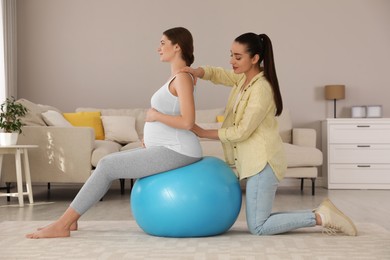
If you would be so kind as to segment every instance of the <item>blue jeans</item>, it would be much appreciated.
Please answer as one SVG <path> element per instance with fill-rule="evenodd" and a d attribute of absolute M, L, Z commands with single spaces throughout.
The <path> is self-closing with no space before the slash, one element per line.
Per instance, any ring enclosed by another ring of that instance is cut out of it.
<path fill-rule="evenodd" d="M 310 210 L 303 211 L 283 212 L 271 213 L 277 187 L 279 182 L 274 173 L 271 167 L 268 165 L 260 172 L 252 177 L 248 178 L 246 188 L 246 208 L 247 224 L 251 233 L 257 235 L 270 235 L 284 233 L 298 228 L 315 226 L 316 224 L 315 214 Z"/>

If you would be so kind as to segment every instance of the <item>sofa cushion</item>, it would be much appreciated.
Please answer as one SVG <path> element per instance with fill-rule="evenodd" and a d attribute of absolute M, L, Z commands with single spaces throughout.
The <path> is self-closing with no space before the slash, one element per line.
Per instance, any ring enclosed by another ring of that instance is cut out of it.
<path fill-rule="evenodd" d="M 289 167 L 302 167 L 321 166 L 322 164 L 323 158 L 322 153 L 319 149 L 311 147 L 306 147 L 298 146 L 286 143 L 283 143 L 285 152 L 286 153 L 287 165 Z"/>
<path fill-rule="evenodd" d="M 281 138 L 284 143 L 292 143 L 292 121 L 290 115 L 290 113 L 288 109 L 284 108 L 282 114 L 279 116 L 275 118 L 277 119 L 279 126 L 279 131 Z"/>
<path fill-rule="evenodd" d="M 95 139 L 98 140 L 104 140 L 104 132 L 103 127 L 100 116 L 101 116 L 101 113 L 96 111 L 90 112 L 91 111 L 87 112 L 67 113 L 63 113 L 65 119 L 69 121 L 73 126 L 91 127 L 94 129 L 95 133 Z"/>
<path fill-rule="evenodd" d="M 103 140 L 95 140 L 93 153 L 92 151 L 91 163 L 93 167 L 96 167 L 100 159 L 109 154 L 120 151 L 121 145 L 115 142 Z"/>
<path fill-rule="evenodd" d="M 105 135 L 105 140 L 117 142 L 121 144 L 126 144 L 130 142 L 134 142 L 139 140 L 138 134 L 135 129 L 135 118 L 130 116 L 101 116 L 102 121 Z"/>
<path fill-rule="evenodd" d="M 21 118 L 21 122 L 27 126 L 46 126 L 46 124 L 44 120 L 43 119 L 41 114 L 49 110 L 53 110 L 59 112 L 61 111 L 56 108 L 51 106 L 45 105 L 36 104 L 28 100 L 24 99 L 20 99 L 16 102 L 21 104 L 28 109 L 28 110 L 27 114 L 23 117 Z"/>
<path fill-rule="evenodd" d="M 41 114 L 43 119 L 48 126 L 67 127 L 72 127 L 72 124 L 67 120 L 66 120 L 62 114 L 54 110 L 49 110 Z"/>
<path fill-rule="evenodd" d="M 286 172 L 285 174 L 285 178 L 317 178 L 318 172 L 317 168 L 315 167 L 289 167 Z"/>
<path fill-rule="evenodd" d="M 121 148 L 120 150 L 122 151 L 134 149 L 141 148 L 142 146 L 142 145 L 141 141 L 136 141 L 138 142 L 133 142 L 129 143 Z"/>
<path fill-rule="evenodd" d="M 293 141 L 292 139 L 292 144 L 300 146 L 312 147 L 316 147 L 316 133 L 315 129 L 305 128 L 294 128 L 292 131 Z"/>

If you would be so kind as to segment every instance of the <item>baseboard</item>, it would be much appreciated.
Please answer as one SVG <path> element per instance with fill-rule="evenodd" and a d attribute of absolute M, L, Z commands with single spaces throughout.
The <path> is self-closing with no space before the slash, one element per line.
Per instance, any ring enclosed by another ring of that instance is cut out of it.
<path fill-rule="evenodd" d="M 279 184 L 279 186 L 284 187 L 300 187 L 301 180 L 300 179 L 290 178 L 284 178 Z M 326 184 L 323 177 L 317 177 L 316 179 L 315 186 L 318 187 L 326 187 Z M 119 181 L 114 181 L 112 184 L 111 188 L 116 188 L 114 189 L 120 188 L 120 184 Z M 53 185 L 73 186 L 76 184 L 70 183 L 63 183 L 57 184 L 59 183 L 53 183 Z M 307 187 L 311 187 L 311 180 L 307 179 L 304 182 L 304 186 Z M 126 180 L 125 189 L 130 189 L 130 182 Z M 242 188 L 245 188 L 246 182 L 247 181 L 241 181 L 240 184 Z M 41 184 L 33 184 L 36 185 L 47 185 L 47 183 L 43 183 Z M 2 183 L 1 181 L 0 186 L 1 187 L 5 186 L 6 185 Z M 77 185 L 81 185 L 83 184 L 79 184 Z"/>

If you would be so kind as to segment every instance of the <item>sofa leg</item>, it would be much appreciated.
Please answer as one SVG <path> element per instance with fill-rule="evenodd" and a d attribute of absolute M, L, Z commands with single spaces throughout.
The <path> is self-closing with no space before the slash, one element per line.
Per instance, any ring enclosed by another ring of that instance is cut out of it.
<path fill-rule="evenodd" d="M 121 196 L 122 195 L 125 193 L 125 189 L 124 191 L 125 187 L 125 179 L 120 179 Z"/>
<path fill-rule="evenodd" d="M 311 178 L 312 182 L 312 196 L 316 195 L 315 194 L 315 182 L 316 178 Z"/>
<path fill-rule="evenodd" d="M 131 187 L 130 185 L 130 191 L 133 187 L 134 183 L 134 179 L 130 179 L 130 183 Z"/>
<path fill-rule="evenodd" d="M 11 189 L 11 182 L 7 182 L 6 185 L 6 192 L 9 193 L 10 193 Z M 11 201 L 10 200 L 10 196 L 7 196 L 7 202 Z"/>
<path fill-rule="evenodd" d="M 49 183 L 47 183 L 47 189 L 50 190 L 51 186 L 51 184 Z"/>
<path fill-rule="evenodd" d="M 301 178 L 301 191 L 303 191 L 304 182 L 304 178 Z"/>

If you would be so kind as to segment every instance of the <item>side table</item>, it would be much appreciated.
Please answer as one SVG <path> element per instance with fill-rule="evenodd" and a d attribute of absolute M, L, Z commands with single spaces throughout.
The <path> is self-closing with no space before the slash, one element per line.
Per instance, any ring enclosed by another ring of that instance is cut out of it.
<path fill-rule="evenodd" d="M 17 187 L 17 193 L 0 193 L 0 197 L 8 196 L 18 197 L 19 205 L 21 207 L 25 206 L 24 205 L 23 195 L 28 195 L 29 201 L 31 205 L 33 202 L 33 197 L 31 181 L 29 164 L 28 155 L 28 149 L 35 148 L 39 147 L 36 145 L 13 145 L 9 146 L 0 146 L 0 181 L 1 179 L 1 171 L 2 165 L 3 155 L 8 154 L 14 154 L 15 156 L 16 171 Z M 22 163 L 22 153 L 23 155 L 23 159 L 26 188 L 26 192 L 23 191 Z"/>

